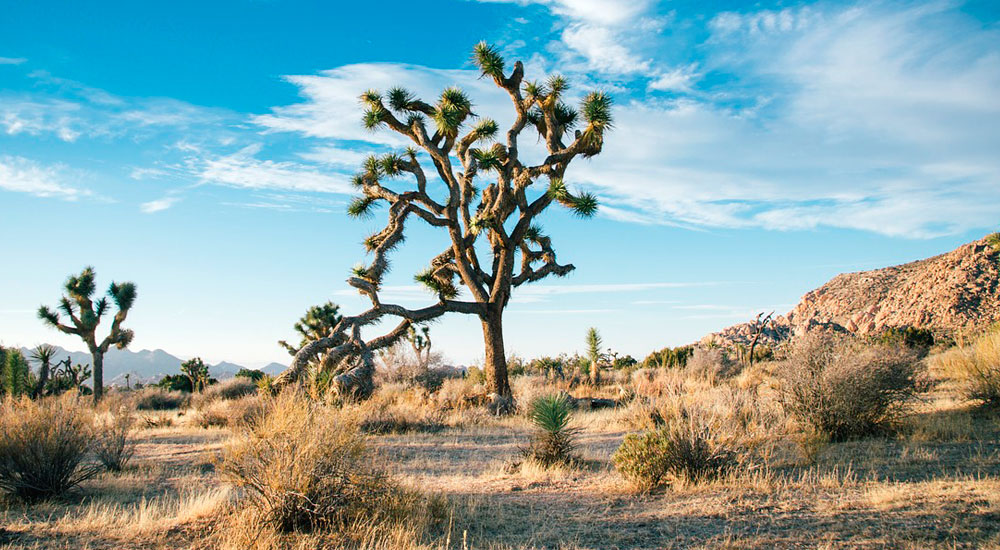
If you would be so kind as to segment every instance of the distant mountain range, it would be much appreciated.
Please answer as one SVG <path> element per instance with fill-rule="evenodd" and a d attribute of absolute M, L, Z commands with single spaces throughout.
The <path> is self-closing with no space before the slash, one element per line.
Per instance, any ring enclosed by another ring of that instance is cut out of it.
<path fill-rule="evenodd" d="M 163 350 L 148 350 L 132 351 L 112 348 L 104 356 L 104 379 L 106 385 L 125 385 L 125 374 L 130 374 L 130 383 L 154 383 L 169 374 L 179 374 L 183 360 Z M 224 379 L 233 377 L 244 366 L 224 361 L 214 365 L 209 365 L 209 372 L 213 378 Z M 69 356 L 73 363 L 92 364 L 90 352 L 80 351 L 69 351 L 55 345 L 57 351 L 56 360 L 60 361 Z M 288 366 L 274 362 L 258 370 L 274 376 L 284 370 Z M 20 349 L 30 361 L 31 351 L 28 347 Z"/>

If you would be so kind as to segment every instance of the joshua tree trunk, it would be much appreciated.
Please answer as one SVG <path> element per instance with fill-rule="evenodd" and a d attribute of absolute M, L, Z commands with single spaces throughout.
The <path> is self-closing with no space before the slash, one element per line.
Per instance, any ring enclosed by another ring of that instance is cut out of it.
<path fill-rule="evenodd" d="M 503 337 L 502 322 L 502 308 L 490 308 L 481 318 L 484 336 L 485 350 L 484 371 L 486 375 L 487 392 L 496 394 L 504 399 L 509 399 L 512 394 L 509 384 Z"/>
<path fill-rule="evenodd" d="M 96 347 L 91 347 L 93 371 L 93 395 L 95 404 L 99 402 L 103 395 L 103 351 Z"/>

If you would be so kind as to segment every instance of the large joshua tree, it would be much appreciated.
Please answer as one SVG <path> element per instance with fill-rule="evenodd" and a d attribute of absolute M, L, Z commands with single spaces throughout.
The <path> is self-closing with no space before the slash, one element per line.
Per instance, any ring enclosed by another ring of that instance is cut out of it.
<path fill-rule="evenodd" d="M 93 378 L 93 391 L 95 403 L 99 401 L 103 394 L 103 361 L 104 355 L 112 345 L 122 350 L 129 345 L 134 335 L 132 330 L 123 328 L 122 325 L 134 303 L 137 293 L 135 284 L 131 282 L 111 283 L 106 296 L 94 301 L 93 297 L 96 290 L 94 268 L 87 267 L 78 275 L 70 276 L 64 285 L 66 293 L 61 299 L 57 312 L 44 305 L 38 309 L 38 316 L 46 323 L 64 333 L 79 336 L 86 344 L 92 356 Z M 110 311 L 109 297 L 117 308 L 108 334 L 103 340 L 98 341 L 96 331 L 103 316 Z M 66 316 L 68 322 L 63 321 L 61 314 Z"/>
<path fill-rule="evenodd" d="M 330 335 L 303 346 L 277 382 L 279 386 L 298 380 L 312 356 L 329 349 L 327 354 L 352 366 L 333 381 L 339 391 L 363 397 L 372 391 L 373 350 L 390 345 L 406 334 L 412 324 L 424 322 L 450 312 L 477 315 L 481 321 L 485 345 L 485 370 L 488 389 L 504 403 L 512 402 L 504 352 L 503 313 L 514 289 L 552 275 L 565 276 L 575 267 L 558 263 L 551 239 L 534 222 L 553 203 L 561 204 L 582 217 L 591 217 L 599 207 L 594 194 L 570 192 L 563 180 L 568 166 L 577 157 L 591 157 L 601 152 L 605 134 L 612 126 L 610 95 L 596 91 L 584 96 L 579 112 L 563 101 L 569 86 L 565 78 L 553 75 L 544 83 L 524 81 L 524 67 L 519 60 L 508 73 L 505 62 L 495 47 L 482 42 L 474 48 L 473 60 L 483 74 L 509 95 L 515 112 L 513 124 L 502 134 L 497 121 L 474 114 L 472 102 L 460 88 L 446 88 L 434 104 L 424 102 L 403 88 L 392 88 L 385 94 L 372 90 L 363 93 L 364 124 L 369 130 L 389 129 L 414 143 L 404 152 L 369 157 L 353 180 L 360 193 L 347 209 L 352 216 L 366 216 L 381 202 L 388 206 L 387 226 L 364 241 L 373 261 L 357 268 L 347 282 L 370 300 L 373 306 L 359 315 L 344 317 Z M 417 310 L 381 301 L 379 291 L 389 266 L 388 253 L 404 241 L 404 226 L 415 218 L 447 233 L 451 243 L 414 277 L 437 295 L 437 302 Z M 546 149 L 542 162 L 526 165 L 520 154 L 522 132 L 532 130 Z M 401 322 L 384 335 L 366 341 L 361 338 L 361 328 L 378 322 L 387 316 L 399 318 Z M 439 182 L 432 185 L 421 161 L 429 161 Z M 414 180 L 409 187 L 390 182 L 404 176 Z M 460 298 L 459 285 L 469 294 Z"/>

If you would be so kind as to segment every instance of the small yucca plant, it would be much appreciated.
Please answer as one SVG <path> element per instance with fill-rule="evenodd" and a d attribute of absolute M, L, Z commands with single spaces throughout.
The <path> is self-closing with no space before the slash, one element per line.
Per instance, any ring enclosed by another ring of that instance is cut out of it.
<path fill-rule="evenodd" d="M 531 405 L 528 411 L 528 417 L 537 430 L 532 439 L 531 445 L 524 452 L 526 458 L 533 460 L 546 467 L 570 462 L 575 448 L 575 441 L 578 429 L 569 427 L 569 422 L 571 418 L 572 406 L 568 397 L 561 393 L 541 397 L 535 400 Z"/>

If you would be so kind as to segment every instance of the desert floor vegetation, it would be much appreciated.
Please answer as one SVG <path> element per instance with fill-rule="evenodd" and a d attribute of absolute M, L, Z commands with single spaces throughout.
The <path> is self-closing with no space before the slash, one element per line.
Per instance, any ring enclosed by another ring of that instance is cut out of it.
<path fill-rule="evenodd" d="M 909 549 L 1000 548 L 1000 419 L 994 409 L 968 397 L 967 382 L 936 355 L 927 360 L 928 371 L 892 410 L 892 425 L 803 444 L 812 424 L 786 405 L 784 363 L 761 363 L 720 376 L 700 366 L 604 372 L 600 386 L 534 374 L 512 379 L 521 412 L 504 418 L 483 413 L 480 383 L 451 377 L 432 392 L 418 383 L 391 382 L 379 387 L 371 400 L 355 404 L 331 404 L 295 396 L 220 394 L 184 402 L 178 409 L 122 411 L 119 404 L 93 412 L 93 438 L 103 425 L 115 451 L 125 432 L 129 457 L 117 472 L 102 467 L 59 496 L 31 503 L 10 494 L 2 500 L 0 547 L 8 549 L 326 548 L 481 549 L 714 548 L 890 548 Z M 570 460 L 525 460 L 525 449 L 535 449 L 547 427 L 571 433 Z M 617 406 L 592 410 L 590 398 L 613 399 Z M 132 408 L 150 396 L 143 390 L 130 395 Z"/>

